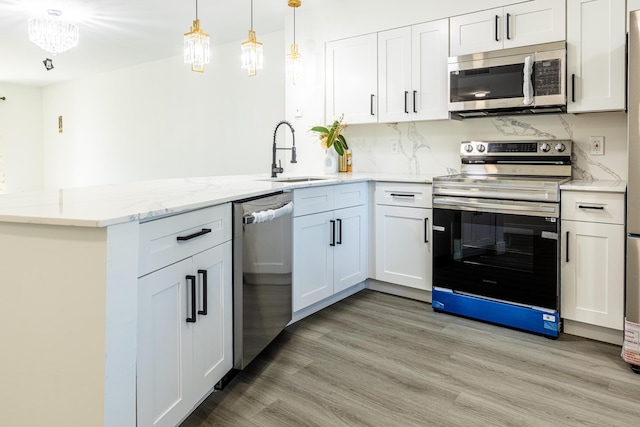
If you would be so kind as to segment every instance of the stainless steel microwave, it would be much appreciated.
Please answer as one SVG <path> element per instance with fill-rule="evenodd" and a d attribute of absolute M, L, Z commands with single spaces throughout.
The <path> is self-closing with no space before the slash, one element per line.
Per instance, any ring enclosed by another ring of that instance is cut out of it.
<path fill-rule="evenodd" d="M 449 76 L 449 110 L 454 118 L 476 117 L 496 115 L 566 112 L 566 42 L 558 42 L 454 57 L 450 57 L 448 66 Z"/>

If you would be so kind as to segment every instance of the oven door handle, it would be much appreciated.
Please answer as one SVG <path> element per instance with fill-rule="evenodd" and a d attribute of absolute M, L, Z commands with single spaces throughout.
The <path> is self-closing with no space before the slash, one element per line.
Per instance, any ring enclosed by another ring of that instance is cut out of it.
<path fill-rule="evenodd" d="M 515 212 L 519 214 L 529 214 L 535 216 L 557 216 L 557 207 L 553 206 L 546 206 L 538 204 L 534 206 L 500 201 L 500 203 L 485 202 L 475 199 L 467 201 L 454 198 L 438 197 L 433 199 L 433 205 L 438 205 L 443 208 L 449 208 L 459 210 L 465 210 L 498 213 L 506 213 Z"/>

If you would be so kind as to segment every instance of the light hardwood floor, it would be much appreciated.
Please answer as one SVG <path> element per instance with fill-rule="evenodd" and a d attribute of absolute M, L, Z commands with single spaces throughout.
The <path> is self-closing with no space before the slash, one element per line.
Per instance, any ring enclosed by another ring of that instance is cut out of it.
<path fill-rule="evenodd" d="M 234 426 L 466 426 L 640 426 L 640 376 L 633 373 L 620 357 L 620 347 L 563 334 L 556 340 L 440 313 L 433 312 L 429 304 L 366 290 L 288 327 L 250 366 L 239 374 L 224 390 L 213 394 L 183 423 L 181 427 Z"/>

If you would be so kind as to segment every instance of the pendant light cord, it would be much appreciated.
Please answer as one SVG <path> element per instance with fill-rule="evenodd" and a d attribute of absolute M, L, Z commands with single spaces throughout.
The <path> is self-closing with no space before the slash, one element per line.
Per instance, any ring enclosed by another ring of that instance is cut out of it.
<path fill-rule="evenodd" d="M 196 21 L 198 18 L 198 0 L 196 0 Z"/>
<path fill-rule="evenodd" d="M 251 22 L 250 26 L 252 31 L 253 31 L 253 0 L 251 0 Z"/>
<path fill-rule="evenodd" d="M 293 27 L 294 33 L 293 42 L 295 45 L 296 41 L 296 21 L 295 17 L 296 7 L 293 7 Z"/>

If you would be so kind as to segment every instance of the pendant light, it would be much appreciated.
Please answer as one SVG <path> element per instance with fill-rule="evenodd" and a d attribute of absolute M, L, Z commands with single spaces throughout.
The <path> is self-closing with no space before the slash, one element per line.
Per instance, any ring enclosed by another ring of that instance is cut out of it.
<path fill-rule="evenodd" d="M 286 55 L 286 70 L 287 78 L 291 80 L 291 81 L 294 86 L 301 77 L 302 67 L 302 57 L 298 50 L 298 46 L 295 39 L 296 27 L 295 12 L 297 8 L 301 6 L 301 0 L 288 0 L 288 6 L 293 8 L 293 42 L 290 47 L 290 51 Z"/>
<path fill-rule="evenodd" d="M 263 69 L 263 47 L 262 43 L 257 42 L 255 31 L 253 29 L 253 0 L 251 0 L 251 26 L 248 32 L 248 40 L 241 44 L 241 57 L 242 63 L 241 68 L 247 70 L 248 76 L 255 76 L 258 69 Z"/>
<path fill-rule="evenodd" d="M 198 2 L 196 1 L 196 19 L 194 20 L 189 33 L 184 34 L 184 62 L 190 64 L 191 64 L 192 71 L 200 72 L 204 72 L 204 65 L 210 63 L 210 40 L 209 35 L 203 32 L 200 26 L 200 22 L 198 18 Z"/>

